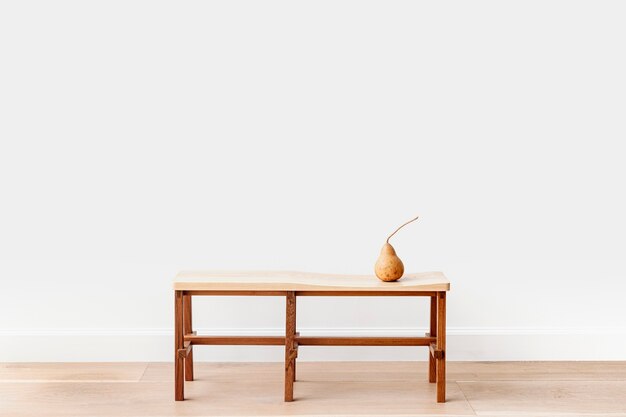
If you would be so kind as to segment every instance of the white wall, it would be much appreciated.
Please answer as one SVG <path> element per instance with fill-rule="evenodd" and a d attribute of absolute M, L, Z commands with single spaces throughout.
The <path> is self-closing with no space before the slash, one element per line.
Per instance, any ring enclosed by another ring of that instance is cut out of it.
<path fill-rule="evenodd" d="M 622 2 L 565 1 L 469 2 L 309 1 L 132 2 L 107 0 L 99 2 L 3 2 L 0 6 L 0 361 L 93 360 L 171 360 L 172 296 L 170 281 L 179 269 L 279 269 L 368 274 L 389 231 L 418 212 L 423 218 L 398 233 L 393 242 L 409 271 L 444 270 L 453 283 L 449 299 L 449 358 L 468 360 L 529 359 L 626 359 L 626 241 L 624 140 L 626 105 L 626 5 Z M 426 327 L 426 300 L 354 299 L 303 299 L 298 306 L 301 332 L 409 334 Z M 283 299 L 223 298 L 196 302 L 196 326 L 207 331 L 278 334 L 283 323 Z M 302 359 L 426 359 L 425 351 L 407 348 L 312 348 L 302 349 Z M 207 348 L 198 349 L 197 357 L 207 360 L 283 360 L 280 348 Z"/>

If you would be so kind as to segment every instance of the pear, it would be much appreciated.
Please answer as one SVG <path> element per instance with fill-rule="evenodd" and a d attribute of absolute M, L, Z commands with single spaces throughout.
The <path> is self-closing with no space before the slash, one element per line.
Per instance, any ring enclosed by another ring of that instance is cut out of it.
<path fill-rule="evenodd" d="M 399 227 L 387 238 L 386 242 L 382 248 L 374 268 L 376 276 L 381 280 L 387 282 L 396 281 L 401 278 L 404 272 L 404 266 L 402 261 L 397 255 L 395 250 L 388 240 L 403 227 L 419 218 L 419 215 L 413 219 L 405 223 Z"/>
<path fill-rule="evenodd" d="M 404 266 L 400 258 L 396 254 L 395 250 L 391 244 L 385 243 L 375 264 L 375 271 L 376 275 L 380 280 L 388 282 L 391 281 L 395 281 L 401 278 L 404 272 Z"/>

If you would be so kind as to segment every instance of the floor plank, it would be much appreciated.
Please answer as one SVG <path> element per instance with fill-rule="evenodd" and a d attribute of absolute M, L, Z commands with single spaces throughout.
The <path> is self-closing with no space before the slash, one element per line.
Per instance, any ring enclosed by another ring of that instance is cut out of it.
<path fill-rule="evenodd" d="M 265 381 L 272 382 L 282 382 L 284 377 L 284 364 L 281 362 L 256 362 L 252 363 L 236 362 L 228 363 L 194 363 L 194 377 L 196 381 L 209 380 L 209 381 L 222 382 L 242 379 L 259 378 Z M 169 380 L 173 381 L 174 371 L 174 367 L 172 363 L 149 363 L 141 381 L 160 381 Z M 307 367 L 306 363 L 298 363 L 298 367 Z"/>
<path fill-rule="evenodd" d="M 70 382 L 74 381 L 85 382 L 135 382 L 139 381 L 148 367 L 148 363 L 2 363 L 0 366 L 0 383 L 9 381 L 14 382 Z"/>
<path fill-rule="evenodd" d="M 539 380 L 556 381 L 626 381 L 626 362 L 447 362 L 447 380 L 451 382 L 456 381 L 535 381 Z M 376 381 L 397 381 L 417 379 L 427 374 L 427 362 L 298 362 L 298 378 L 315 381 L 369 381 L 374 374 Z M 195 368 L 195 376 L 201 379 L 208 378 L 219 381 L 232 379 L 241 374 L 283 380 L 282 363 L 263 362 L 265 363 L 196 363 Z M 173 364 L 165 363 L 150 363 L 142 380 L 161 380 L 173 377 Z"/>
<path fill-rule="evenodd" d="M 60 363 L 0 364 L 0 417 L 125 416 L 153 417 L 176 416 L 407 416 L 433 415 L 452 416 L 472 415 L 507 416 L 626 416 L 626 362 L 448 362 L 448 402 L 441 404 L 435 403 L 435 385 L 427 382 L 427 364 L 423 362 L 299 362 L 294 403 L 283 403 L 283 363 L 196 363 L 196 381 L 185 383 L 187 401 L 173 402 L 173 366 L 169 363 Z"/>
<path fill-rule="evenodd" d="M 609 362 L 570 361 L 554 362 L 526 361 L 528 362 L 448 362 L 447 369 L 447 380 L 462 381 L 535 381 L 539 380 L 554 381 L 626 381 L 626 362 Z"/>
<path fill-rule="evenodd" d="M 444 404 L 435 403 L 435 386 L 426 382 L 395 382 L 383 384 L 376 382 L 345 382 L 341 383 L 309 382 L 296 383 L 294 403 L 285 403 L 282 398 L 283 388 L 282 381 L 251 380 L 225 382 L 195 381 L 186 385 L 186 400 L 182 402 L 173 402 L 173 387 L 171 382 L 112 383 L 90 384 L 72 382 L 68 383 L 42 383 L 0 384 L 0 396 L 3 400 L 2 408 L 5 415 L 13 417 L 120 416 L 231 416 L 252 415 L 265 416 L 288 415 L 326 415 L 330 416 L 351 415 L 357 416 L 366 415 L 392 416 L 403 415 L 470 415 L 474 414 L 459 388 L 453 383 L 448 385 L 448 402 Z"/>
<path fill-rule="evenodd" d="M 576 416 L 592 414 L 619 415 L 626 415 L 626 381 L 479 381 L 474 382 L 457 382 L 477 415 L 510 415 L 543 416 L 566 415 Z"/>

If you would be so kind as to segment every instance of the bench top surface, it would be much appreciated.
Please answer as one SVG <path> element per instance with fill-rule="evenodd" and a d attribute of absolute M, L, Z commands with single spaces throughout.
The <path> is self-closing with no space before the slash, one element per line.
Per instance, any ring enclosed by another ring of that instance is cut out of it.
<path fill-rule="evenodd" d="M 400 280 L 393 282 L 383 282 L 374 275 L 350 275 L 314 273 L 290 271 L 183 271 L 178 274 L 174 280 L 173 286 L 174 290 L 180 290 L 265 291 L 417 291 L 449 291 L 450 283 L 442 272 L 426 272 L 405 274 Z"/>

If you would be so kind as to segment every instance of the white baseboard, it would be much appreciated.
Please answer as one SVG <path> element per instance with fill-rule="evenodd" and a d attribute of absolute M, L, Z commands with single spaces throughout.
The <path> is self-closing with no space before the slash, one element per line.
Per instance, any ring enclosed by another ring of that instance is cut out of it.
<path fill-rule="evenodd" d="M 447 356 L 449 360 L 468 361 L 536 360 L 626 360 L 626 327 L 598 328 L 460 328 L 449 327 L 447 334 Z M 17 330 L 0 330 L 0 362 L 115 361 L 171 361 L 173 354 L 173 331 L 169 329 L 29 329 Z M 427 359 L 426 349 L 422 347 L 332 347 L 302 346 L 299 353 L 299 361 L 406 361 Z M 194 358 L 199 361 L 282 361 L 284 356 L 283 348 L 279 346 L 201 346 L 194 349 Z M 302 335 L 391 336 L 423 335 L 427 330 L 423 328 L 380 328 L 340 329 L 300 328 Z M 197 329 L 199 334 L 279 335 L 284 331 L 279 328 Z"/>

